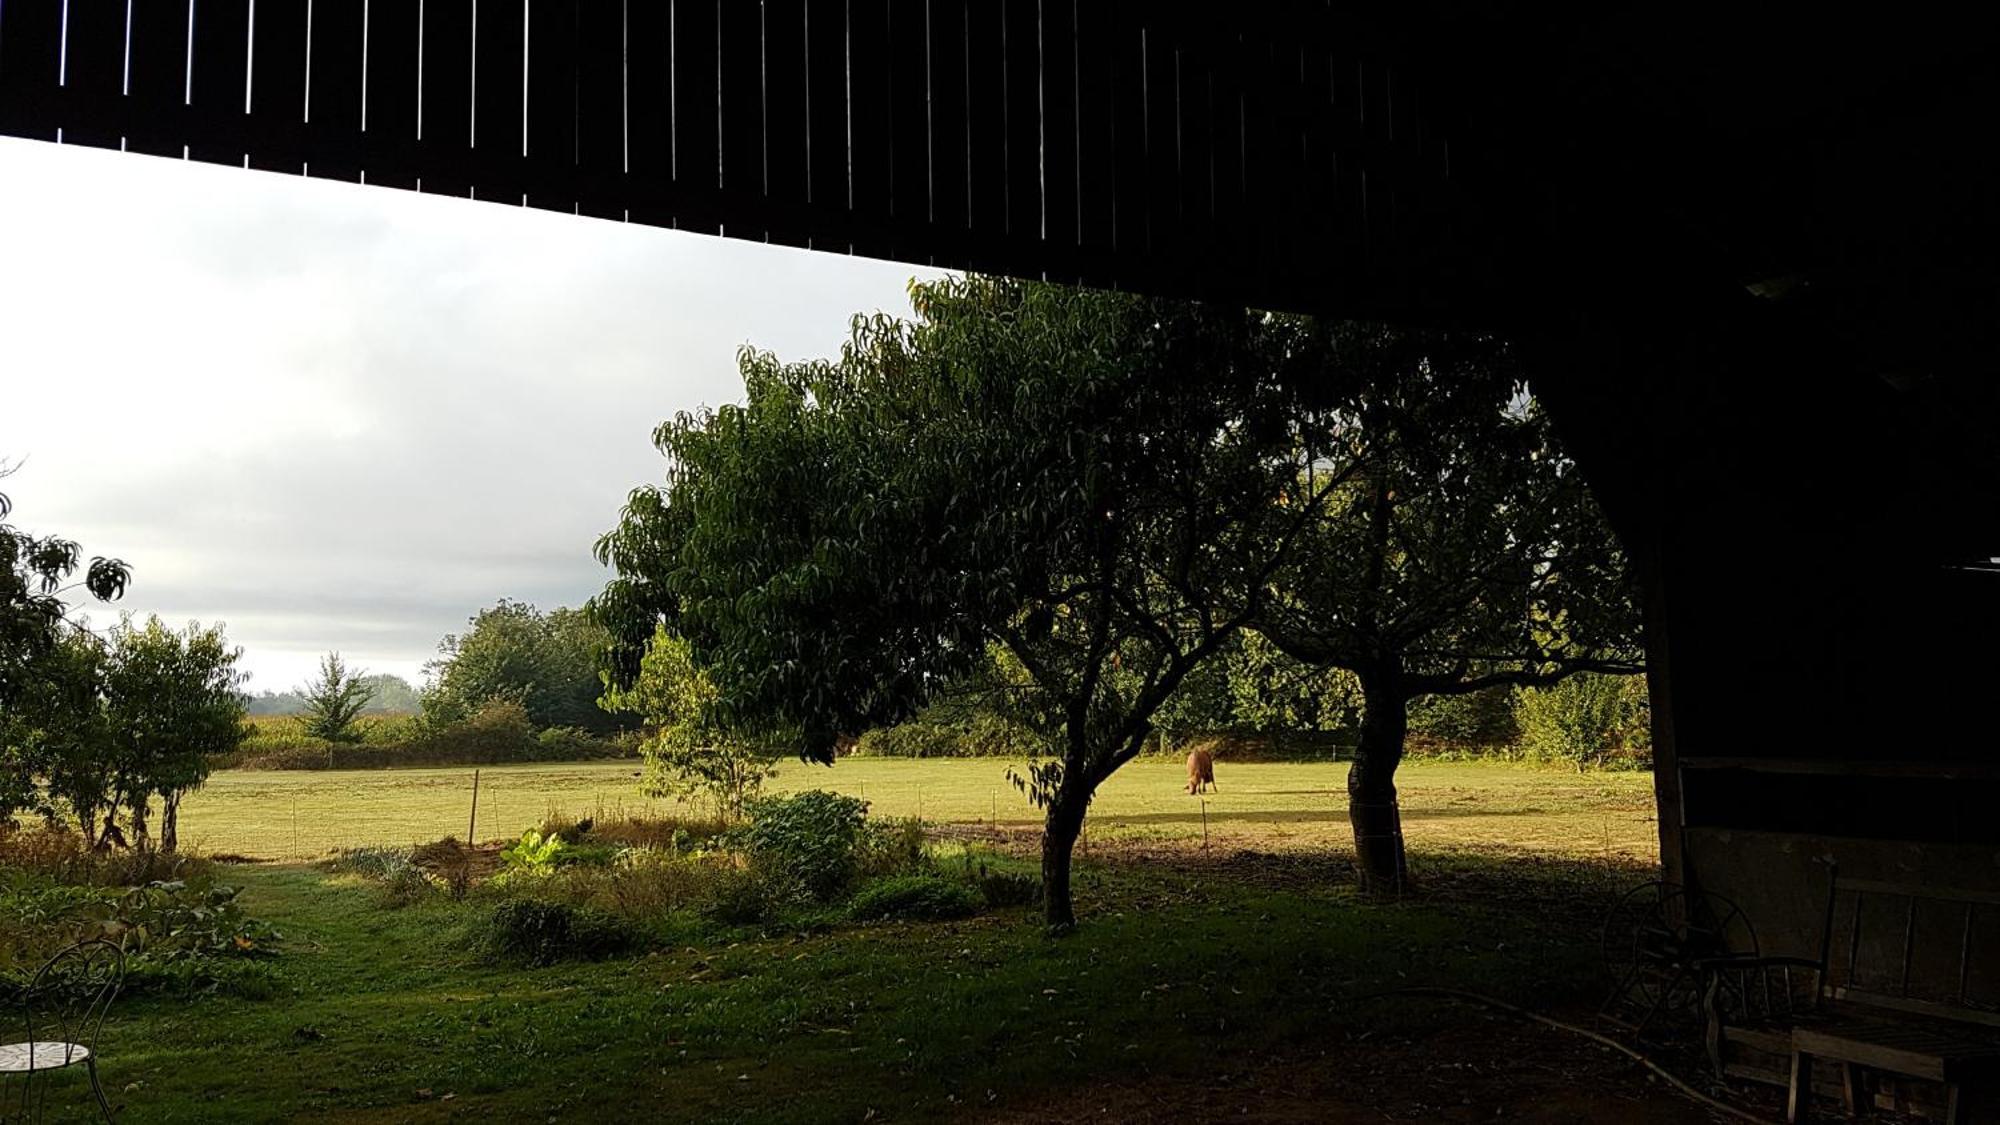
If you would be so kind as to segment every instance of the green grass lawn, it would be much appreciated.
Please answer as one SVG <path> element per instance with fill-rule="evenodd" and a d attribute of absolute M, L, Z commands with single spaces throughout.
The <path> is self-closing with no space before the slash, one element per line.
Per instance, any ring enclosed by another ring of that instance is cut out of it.
<path fill-rule="evenodd" d="M 1119 772 L 1096 801 L 1076 887 L 1081 929 L 1052 941 L 1032 910 L 1000 910 L 962 922 L 695 929 L 647 954 L 541 968 L 491 962 L 477 950 L 487 906 L 436 895 L 413 906 L 392 907 L 375 884 L 298 860 L 341 844 L 401 844 L 464 833 L 470 770 L 220 773 L 183 807 L 183 838 L 206 850 L 289 860 L 220 868 L 252 913 L 284 931 L 284 949 L 246 989 L 190 996 L 152 989 L 121 998 L 101 1040 L 104 1079 L 131 1121 L 718 1121 L 773 1122 L 957 1120 L 988 1112 L 1034 1120 L 1076 1083 L 1202 1082 L 1211 1069 L 1318 1052 L 1461 1024 L 1465 1013 L 1367 993 L 1412 983 L 1467 987 L 1542 1006 L 1594 997 L 1598 920 L 1615 889 L 1644 877 L 1655 855 L 1648 779 L 1640 775 L 1581 775 L 1503 765 L 1410 763 L 1401 777 L 1417 894 L 1400 903 L 1358 901 L 1350 889 L 1342 764 L 1223 764 L 1206 812 L 1211 848 L 1201 850 L 1203 803 L 1183 793 L 1179 763 L 1143 760 Z M 775 789 L 832 788 L 867 797 L 878 813 L 964 823 L 993 822 L 1028 841 L 1038 820 L 993 761 L 847 760 L 832 769 L 789 764 Z M 509 836 L 550 811 L 673 811 L 638 798 L 629 762 L 482 769 L 480 837 Z M 72 1078 L 54 1092 L 55 1120 L 86 1120 L 87 1100 Z M 1018 849 L 994 862 L 1029 871 L 1033 859 Z"/>
<path fill-rule="evenodd" d="M 1335 864 L 1324 861 L 1179 867 L 1091 861 L 1080 873 L 1085 926 L 1069 939 L 1048 940 L 1030 912 L 1004 912 L 961 923 L 846 925 L 824 934 L 767 937 L 746 929 L 644 957 L 534 969 L 484 964 L 460 937 L 477 910 L 443 900 L 395 910 L 360 882 L 301 865 L 225 869 L 255 912 L 287 930 L 287 952 L 272 961 L 269 997 L 139 995 L 121 1001 L 101 1040 L 104 1076 L 132 1121 L 862 1121 L 958 1119 L 976 1108 L 1031 1104 L 1073 1079 L 1201 1073 L 1220 1059 L 1257 1057 L 1365 1029 L 1372 1034 L 1439 1019 L 1435 1009 L 1351 997 L 1394 983 L 1453 984 L 1544 1003 L 1591 988 L 1592 918 L 1612 883 L 1633 873 L 1595 866 L 1461 865 L 1458 892 L 1395 905 L 1355 902 Z M 75 1084 L 55 1092 L 61 1119 L 84 1119 Z"/>
<path fill-rule="evenodd" d="M 356 771 L 231 771 L 218 774 L 183 803 L 181 837 L 202 851 L 278 859 L 315 857 L 333 848 L 363 844 L 403 844 L 465 834 L 471 802 L 470 768 Z M 1652 862 L 1658 854 L 1649 775 L 1633 773 L 1578 774 L 1499 763 L 1439 763 L 1412 761 L 1398 771 L 1406 835 L 1413 843 Z M 1032 831 L 1041 818 L 1007 780 L 1005 761 L 849 758 L 830 768 L 788 762 L 771 785 L 777 791 L 821 787 L 867 798 L 876 815 L 917 816 L 939 823 L 989 823 Z M 1229 763 L 1218 765 L 1219 791 L 1206 799 L 1207 831 L 1216 847 L 1273 850 L 1335 846 L 1348 839 L 1344 763 Z M 636 761 L 490 767 L 481 770 L 478 838 L 512 837 L 540 823 L 549 811 L 672 812 L 674 806 L 639 796 Z M 1106 782 L 1091 809 L 1088 832 L 1097 843 L 1200 840 L 1205 804 L 1185 793 L 1183 767 L 1176 762 L 1140 759 Z"/>

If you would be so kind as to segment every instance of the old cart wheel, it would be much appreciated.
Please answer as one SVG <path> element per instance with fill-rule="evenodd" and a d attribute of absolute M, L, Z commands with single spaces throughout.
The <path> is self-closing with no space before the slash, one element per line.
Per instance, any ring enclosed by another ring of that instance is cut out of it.
<path fill-rule="evenodd" d="M 1748 917 L 1737 904 L 1721 895 L 1690 890 L 1677 883 L 1655 880 L 1633 887 L 1608 910 L 1600 936 L 1601 955 L 1611 988 L 1603 1011 L 1631 1018 L 1640 1028 L 1657 1019 L 1686 1020 L 1699 1015 L 1706 979 L 1695 967 L 1700 960 L 1727 954 L 1757 954 L 1757 938 Z"/>

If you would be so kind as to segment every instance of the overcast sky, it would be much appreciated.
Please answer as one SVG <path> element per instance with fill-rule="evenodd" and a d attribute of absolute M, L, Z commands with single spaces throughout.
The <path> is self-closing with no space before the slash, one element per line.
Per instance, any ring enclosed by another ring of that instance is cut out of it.
<path fill-rule="evenodd" d="M 649 432 L 676 411 L 740 398 L 733 354 L 745 342 L 794 358 L 835 354 L 855 311 L 908 312 L 905 287 L 915 268 L 503 207 L 107 152 L 0 139 L 0 458 L 25 463 L 0 486 L 16 503 L 12 522 L 34 533 L 56 532 L 133 564 L 135 581 L 118 609 L 226 624 L 257 690 L 295 686 L 330 648 L 363 666 L 416 679 L 441 636 L 504 595 L 548 607 L 580 604 L 606 577 L 589 552 L 632 488 L 663 473 Z"/>

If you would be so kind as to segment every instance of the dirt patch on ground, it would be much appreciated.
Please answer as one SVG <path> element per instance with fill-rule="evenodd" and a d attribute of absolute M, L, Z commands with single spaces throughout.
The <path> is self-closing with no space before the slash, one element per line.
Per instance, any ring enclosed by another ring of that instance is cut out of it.
<path fill-rule="evenodd" d="M 1147 1076 L 1097 1084 L 983 1118 L 998 1125 L 1015 1125 L 1054 1120 L 1123 1123 L 1232 1121 L 1268 1123 L 1422 1121 L 1430 1122 L 1637 1123 L 1641 1125 L 1702 1125 L 1734 1120 L 1679 1094 L 1636 1062 L 1584 1038 L 1516 1018 L 1470 1010 L 1435 1031 L 1413 1036 L 1378 1037 L 1363 1033 L 1337 1039 L 1322 1048 L 1253 1060 L 1219 1060 L 1209 1073 Z M 1755 1089 L 1731 1091 L 1725 1100 L 1771 1121 L 1783 1118 L 1778 1092 Z M 1690 1060 L 1662 1060 L 1675 1073 L 1701 1087 L 1706 1084 Z"/>

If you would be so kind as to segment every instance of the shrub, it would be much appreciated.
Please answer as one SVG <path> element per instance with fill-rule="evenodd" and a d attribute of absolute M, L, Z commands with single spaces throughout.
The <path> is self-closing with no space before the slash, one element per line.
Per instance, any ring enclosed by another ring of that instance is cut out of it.
<path fill-rule="evenodd" d="M 712 920 L 727 925 L 750 925 L 765 922 L 775 916 L 781 895 L 776 893 L 769 880 L 757 871 L 731 867 L 716 883 L 711 891 L 711 897 L 703 913 Z"/>
<path fill-rule="evenodd" d="M 856 873 L 863 878 L 878 878 L 896 875 L 934 872 L 935 864 L 927 847 L 927 838 L 922 822 L 915 818 L 890 818 L 865 822 L 859 841 Z"/>
<path fill-rule="evenodd" d="M 1041 904 L 1043 891 L 1041 879 L 1034 874 L 996 871 L 990 871 L 982 861 L 970 876 L 970 882 L 976 888 L 988 907 L 997 909 L 1035 906 Z"/>
<path fill-rule="evenodd" d="M 637 743 L 629 733 L 597 738 L 565 726 L 535 733 L 518 702 L 497 699 L 460 721 L 429 720 L 415 716 L 362 717 L 354 724 L 360 743 L 337 743 L 309 736 L 294 718 L 259 717 L 253 720 L 254 732 L 237 751 L 215 758 L 215 768 L 248 769 L 359 769 L 638 757 Z"/>
<path fill-rule="evenodd" d="M 849 885 L 858 870 L 859 846 L 868 804 L 857 798 L 816 790 L 789 796 L 759 799 L 750 805 L 751 822 L 742 836 L 752 865 L 773 881 L 795 887 L 806 896 L 821 901 L 831 900 Z"/>
<path fill-rule="evenodd" d="M 965 884 L 931 875 L 914 874 L 892 877 L 869 885 L 856 895 L 850 907 L 850 915 L 858 920 L 900 919 L 926 921 L 938 921 L 965 918 L 977 913 L 983 903 L 980 893 Z"/>
<path fill-rule="evenodd" d="M 130 886 L 159 881 L 211 877 L 214 865 L 207 859 L 184 853 L 163 853 L 151 850 L 93 851 L 79 833 L 67 828 L 43 826 L 17 830 L 0 825 L 0 866 L 36 874 L 63 885 Z"/>
<path fill-rule="evenodd" d="M 545 728 L 535 735 L 532 756 L 536 761 L 572 761 L 602 757 L 603 741 L 581 728 L 564 726 Z"/>
<path fill-rule="evenodd" d="M 931 706 L 904 723 L 866 731 L 855 744 L 854 753 L 867 756 L 926 758 L 959 758 L 989 756 L 1021 758 L 1032 757 L 1046 748 L 1031 729 L 987 708 L 966 706 L 953 701 Z"/>
<path fill-rule="evenodd" d="M 401 867 L 412 865 L 413 849 L 406 847 L 363 846 L 338 849 L 322 866 L 329 871 L 354 874 L 369 878 L 385 878 Z"/>
<path fill-rule="evenodd" d="M 736 874 L 737 866 L 733 856 L 683 856 L 656 849 L 623 849 L 608 866 L 564 869 L 557 882 L 559 893 L 570 900 L 590 904 L 638 923 L 654 922 L 667 913 L 708 901 Z"/>
<path fill-rule="evenodd" d="M 492 953 L 542 967 L 566 959 L 597 959 L 625 951 L 632 945 L 632 934 L 616 918 L 592 908 L 535 899 L 519 899 L 501 903 L 492 911 L 487 932 Z"/>
<path fill-rule="evenodd" d="M 1409 730 L 1413 734 L 1461 747 L 1497 747 L 1515 742 L 1522 734 L 1516 715 L 1515 689 L 1501 686 L 1463 695 L 1428 695 L 1412 700 L 1409 705 Z"/>
<path fill-rule="evenodd" d="M 123 944 L 129 953 L 164 962 L 204 956 L 263 956 L 275 953 L 283 936 L 268 924 L 251 917 L 238 900 L 241 888 L 202 881 L 158 881 L 129 889 L 102 912 L 99 935 Z"/>
<path fill-rule="evenodd" d="M 1622 677 L 1584 673 L 1571 676 L 1551 687 L 1523 693 L 1520 708 L 1525 747 L 1538 758 L 1574 765 L 1578 770 L 1605 765 L 1631 741 L 1644 742 L 1632 735 L 1645 729 L 1645 701 L 1643 680 L 1638 677 Z"/>
<path fill-rule="evenodd" d="M 500 878 L 546 874 L 554 868 L 566 846 L 561 836 L 545 836 L 537 830 L 531 829 L 525 831 L 519 840 L 500 851 L 500 858 L 504 867 Z"/>

